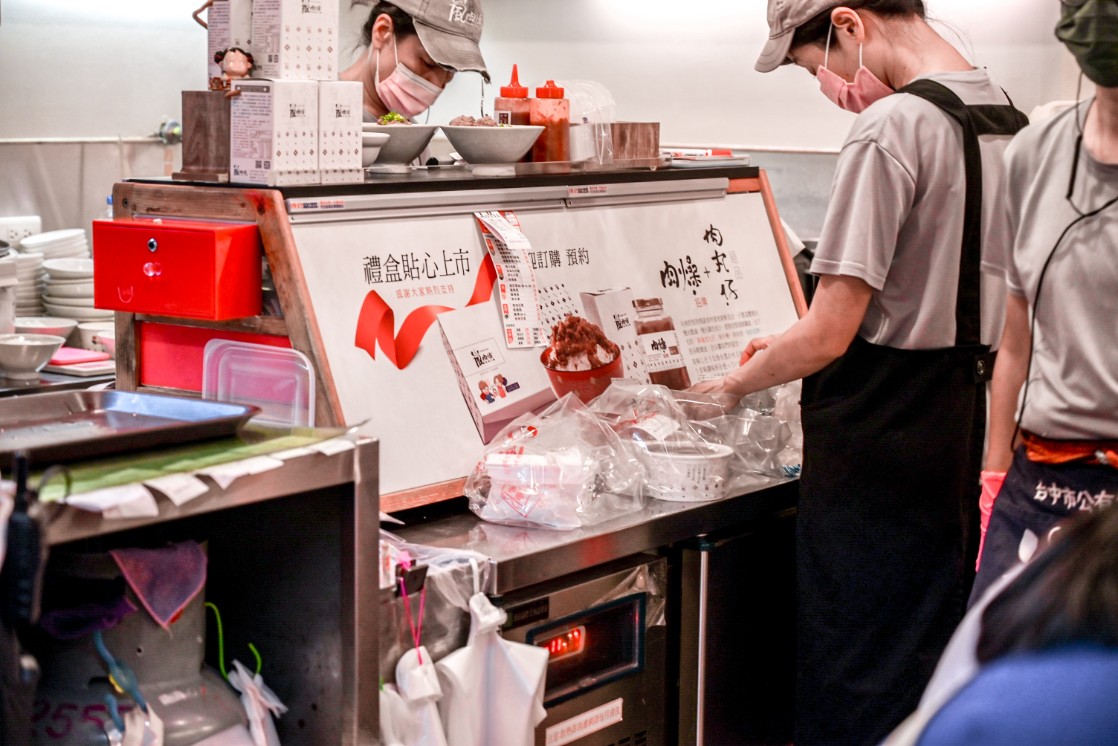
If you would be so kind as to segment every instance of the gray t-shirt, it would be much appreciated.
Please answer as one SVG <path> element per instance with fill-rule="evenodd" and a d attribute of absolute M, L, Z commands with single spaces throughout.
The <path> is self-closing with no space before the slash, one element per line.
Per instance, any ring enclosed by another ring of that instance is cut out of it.
<path fill-rule="evenodd" d="M 930 102 L 909 94 L 894 94 L 874 103 L 857 118 L 840 154 L 828 210 L 811 269 L 814 274 L 854 276 L 863 280 L 876 290 L 858 333 L 867 341 L 896 348 L 925 350 L 955 345 L 955 313 L 964 212 L 965 176 L 961 127 Z M 1003 155 L 1011 137 L 985 136 L 980 138 L 983 172 L 982 342 L 997 346 L 1004 320 L 1005 289 L 1003 275 L 987 261 L 991 253 L 1004 254 L 1010 238 L 1006 209 Z M 923 76 L 949 87 L 967 105 L 1008 105 L 1004 92 L 992 83 L 984 69 Z"/>
<path fill-rule="evenodd" d="M 1005 264 L 1009 292 L 1027 299 L 1031 318 L 1034 312 L 1041 271 L 1050 254 L 1053 258 L 1043 279 L 1022 428 L 1042 436 L 1060 439 L 1118 439 L 1118 203 L 1071 228 L 1053 255 L 1052 251 L 1064 230 L 1080 216 L 1066 198 L 1079 126 L 1088 109 L 1086 103 L 1024 129 L 1007 151 L 1009 213 L 1015 238 Z M 1099 163 L 1083 148 L 1081 152 L 1072 202 L 1085 214 L 1099 208 L 1118 196 L 1118 166 Z"/>

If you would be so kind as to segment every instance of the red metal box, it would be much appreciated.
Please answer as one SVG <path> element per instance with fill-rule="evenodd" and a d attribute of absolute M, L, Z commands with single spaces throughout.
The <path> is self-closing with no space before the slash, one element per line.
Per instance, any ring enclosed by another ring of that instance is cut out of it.
<path fill-rule="evenodd" d="M 93 224 L 94 298 L 96 308 L 192 319 L 225 320 L 259 315 L 262 307 L 261 276 L 262 250 L 257 225 L 163 220 L 94 220 Z"/>

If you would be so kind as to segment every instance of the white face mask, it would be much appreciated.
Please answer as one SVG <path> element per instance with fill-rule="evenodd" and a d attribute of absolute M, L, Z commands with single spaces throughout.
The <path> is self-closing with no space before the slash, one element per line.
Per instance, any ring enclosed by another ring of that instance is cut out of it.
<path fill-rule="evenodd" d="M 393 35 L 393 50 L 396 63 L 394 71 L 382 82 L 379 72 L 379 54 L 376 55 L 374 82 L 377 95 L 388 109 L 409 118 L 429 109 L 444 89 L 419 76 L 398 61 L 395 35 Z M 375 50 L 370 44 L 370 54 L 374 54 Z"/>

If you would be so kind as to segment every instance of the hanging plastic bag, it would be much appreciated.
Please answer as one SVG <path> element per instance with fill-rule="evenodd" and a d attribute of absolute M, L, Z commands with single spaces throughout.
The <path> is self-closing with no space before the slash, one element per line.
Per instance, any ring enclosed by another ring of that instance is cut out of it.
<path fill-rule="evenodd" d="M 394 684 L 386 684 L 381 687 L 379 694 L 379 715 L 380 741 L 383 746 L 408 746 L 411 735 L 417 728 L 413 723 L 410 709 Z"/>
<path fill-rule="evenodd" d="M 570 530 L 642 508 L 641 467 L 610 428 L 574 396 L 567 394 L 538 415 L 525 415 L 513 421 L 494 438 L 466 481 L 465 490 L 472 511 L 484 520 L 502 524 Z"/>
<path fill-rule="evenodd" d="M 233 662 L 234 671 L 229 672 L 227 679 L 230 685 L 241 693 L 241 701 L 248 718 L 251 737 L 255 746 L 281 746 L 273 720 L 288 710 L 274 693 L 265 685 L 261 676 L 251 672 L 235 658 Z"/>
<path fill-rule="evenodd" d="M 547 715 L 543 702 L 547 666 L 549 654 L 546 648 L 503 640 L 498 631 L 508 618 L 504 611 L 495 607 L 480 590 L 479 576 L 475 569 L 475 594 L 470 598 L 471 628 L 468 644 L 447 656 L 436 664 L 443 692 L 439 707 L 449 746 L 532 746 L 536 727 Z"/>
<path fill-rule="evenodd" d="M 404 604 L 413 641 L 413 647 L 405 652 L 397 663 L 395 672 L 396 688 L 407 708 L 401 713 L 397 723 L 404 735 L 404 743 L 408 746 L 446 746 L 446 740 L 438 710 L 437 703 L 442 694 L 437 675 L 430 652 L 421 644 L 427 590 L 425 586 L 418 591 L 420 596 L 417 613 L 413 616 L 408 584 L 405 575 L 399 578 L 399 592 Z M 411 556 L 401 559 L 401 565 L 405 570 L 413 566 Z"/>
<path fill-rule="evenodd" d="M 397 664 L 396 673 L 397 688 L 407 707 L 407 717 L 403 719 L 409 728 L 404 742 L 409 746 L 448 746 L 437 704 L 442 695 L 437 673 L 430 655 L 424 647 L 420 646 L 407 651 Z"/>
<path fill-rule="evenodd" d="M 426 566 L 427 570 L 423 585 L 423 624 L 421 644 L 425 646 L 436 661 L 467 643 L 470 625 L 469 600 L 473 592 L 470 559 L 478 566 L 483 588 L 491 571 L 490 559 L 479 553 L 461 549 L 450 549 L 410 543 L 382 529 L 380 543 L 393 547 L 392 555 Z M 400 598 L 380 606 L 379 643 L 382 664 L 381 673 L 387 681 L 393 681 L 395 664 L 407 649 L 416 644 L 409 631 L 408 608 Z M 393 566 L 389 572 L 394 578 L 397 572 Z"/>

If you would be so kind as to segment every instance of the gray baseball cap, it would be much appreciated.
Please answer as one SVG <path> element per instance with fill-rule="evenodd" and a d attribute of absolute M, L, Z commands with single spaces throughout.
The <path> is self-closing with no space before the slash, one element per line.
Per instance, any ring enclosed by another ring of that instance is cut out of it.
<path fill-rule="evenodd" d="M 435 62 L 457 71 L 474 71 L 480 73 L 488 83 L 490 79 L 479 45 L 483 24 L 483 13 L 480 0 L 387 0 L 412 16 L 420 42 Z"/>
<path fill-rule="evenodd" d="M 787 62 L 796 28 L 822 13 L 841 4 L 835 0 L 769 0 L 767 15 L 770 33 L 767 41 L 755 65 L 756 70 L 763 73 L 770 72 Z"/>

